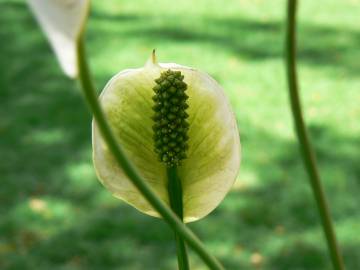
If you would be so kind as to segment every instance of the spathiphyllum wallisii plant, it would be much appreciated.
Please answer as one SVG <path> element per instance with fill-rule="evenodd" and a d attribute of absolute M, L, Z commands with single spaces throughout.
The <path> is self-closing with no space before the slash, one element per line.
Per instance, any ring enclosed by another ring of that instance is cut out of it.
<path fill-rule="evenodd" d="M 186 270 L 190 269 L 184 239 L 212 270 L 223 270 L 222 265 L 210 254 L 192 231 L 182 223 L 197 220 L 207 215 L 219 204 L 231 187 L 236 177 L 240 162 L 240 141 L 235 119 L 222 89 L 209 75 L 191 68 L 174 64 L 157 64 L 154 54 L 143 68 L 124 70 L 113 77 L 106 86 L 100 97 L 100 104 L 95 91 L 87 63 L 84 45 L 84 31 L 89 12 L 90 0 L 28 0 L 29 5 L 50 43 L 64 72 L 70 77 L 79 79 L 85 98 L 94 116 L 93 127 L 93 160 L 99 179 L 114 196 L 130 204 L 139 210 L 151 216 L 162 217 L 175 232 L 177 247 L 179 270 Z M 344 269 L 341 255 L 332 226 L 331 218 L 317 168 L 316 161 L 302 117 L 296 74 L 296 0 L 288 0 L 286 47 L 287 70 L 289 89 L 295 124 L 305 164 L 308 171 L 318 206 L 334 269 L 339 270 Z"/>
<path fill-rule="evenodd" d="M 122 71 L 113 77 L 102 92 L 100 99 L 111 126 L 120 143 L 139 171 L 165 203 L 172 205 L 172 181 L 178 181 L 182 191 L 182 203 L 181 210 L 185 222 L 194 221 L 207 215 L 219 204 L 231 187 L 237 175 L 240 162 L 240 149 L 239 136 L 235 118 L 222 89 L 216 81 L 206 74 L 191 68 L 173 64 L 158 64 L 153 56 L 143 68 Z M 159 216 L 158 214 L 129 181 L 120 167 L 116 165 L 113 157 L 102 138 L 94 121 L 93 130 L 93 155 L 95 167 L 101 182 L 118 198 L 122 199 L 141 211 L 152 216 Z"/>
<path fill-rule="evenodd" d="M 231 187 L 236 177 L 240 162 L 240 143 L 235 118 L 220 86 L 208 75 L 194 69 L 174 64 L 160 64 L 156 62 L 155 52 L 143 68 L 124 70 L 113 77 L 97 99 L 87 64 L 84 48 L 84 29 L 89 12 L 90 0 L 28 0 L 29 5 L 50 43 L 65 74 L 72 78 L 79 79 L 84 95 L 94 115 L 93 128 L 93 159 L 98 178 L 114 196 L 130 204 L 142 212 L 155 217 L 162 217 L 174 229 L 177 246 L 179 269 L 183 270 L 190 269 L 184 239 L 211 269 L 224 269 L 221 265 L 205 248 L 193 232 L 182 223 L 197 220 L 207 215 L 219 204 Z"/>
<path fill-rule="evenodd" d="M 174 64 L 158 64 L 154 54 L 143 68 L 122 71 L 113 77 L 102 92 L 100 100 L 115 135 L 140 173 L 163 201 L 185 222 L 195 221 L 210 213 L 221 201 L 232 186 L 238 172 L 240 161 L 240 144 L 236 120 L 222 89 L 209 75 L 191 68 Z M 119 167 L 97 128 L 96 122 L 93 122 L 93 159 L 99 179 L 116 197 L 125 201 L 141 211 L 152 216 L 160 216 L 132 184 L 121 168 Z M 179 265 L 180 269 L 188 269 L 185 244 L 176 233 Z"/>

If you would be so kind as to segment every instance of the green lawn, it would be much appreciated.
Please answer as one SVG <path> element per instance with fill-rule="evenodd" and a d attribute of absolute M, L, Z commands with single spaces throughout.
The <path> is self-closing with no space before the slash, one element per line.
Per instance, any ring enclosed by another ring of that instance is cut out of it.
<path fill-rule="evenodd" d="M 208 247 L 229 269 L 282 270 L 327 270 L 331 268 L 315 205 L 301 161 L 293 132 L 287 96 L 283 55 L 285 1 L 240 0 L 155 1 L 107 0 L 94 2 L 88 33 L 88 51 L 99 91 L 113 74 L 125 68 L 142 66 L 155 47 L 161 62 L 175 62 L 205 70 L 222 84 L 233 106 L 239 125 L 243 151 L 241 172 L 232 191 L 215 211 L 204 219 L 191 225 Z M 160 270 L 176 269 L 176 257 L 172 233 L 162 221 L 145 216 L 110 195 L 97 181 L 91 161 L 91 118 L 84 104 L 77 85 L 64 77 L 45 39 L 23 1 L 17 0 L 0 0 L 0 269 L 74 270 L 85 269 Z M 333 0 L 307 1 L 300 1 L 299 48 L 300 80 L 305 113 L 318 157 L 321 172 L 348 270 L 360 269 L 360 33 L 359 25 L 360 0 Z M 195 254 L 191 253 L 192 270 L 207 269 Z"/>

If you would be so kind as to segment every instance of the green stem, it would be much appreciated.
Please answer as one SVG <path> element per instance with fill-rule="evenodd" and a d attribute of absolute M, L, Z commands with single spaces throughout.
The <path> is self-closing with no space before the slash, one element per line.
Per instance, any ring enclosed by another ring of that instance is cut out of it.
<path fill-rule="evenodd" d="M 77 42 L 77 58 L 79 75 L 79 79 L 84 96 L 92 112 L 99 129 L 102 135 L 118 164 L 123 170 L 133 184 L 137 187 L 140 192 L 171 227 L 175 231 L 186 240 L 188 244 L 202 259 L 209 268 L 215 270 L 222 270 L 223 268 L 219 261 L 214 257 L 208 253 L 204 246 L 194 233 L 184 225 L 181 221 L 157 196 L 151 188 L 139 174 L 133 165 L 125 155 L 123 149 L 118 143 L 112 132 L 98 101 L 97 95 L 91 79 L 89 68 L 86 59 L 83 37 L 81 36 Z"/>
<path fill-rule="evenodd" d="M 297 0 L 288 0 L 287 12 L 286 57 L 287 73 L 288 85 L 291 107 L 297 135 L 300 145 L 302 155 L 310 180 L 314 196 L 316 200 L 321 219 L 324 232 L 326 237 L 329 250 L 334 269 L 339 270 L 343 270 L 344 266 L 339 247 L 337 243 L 335 232 L 333 228 L 332 222 L 325 194 L 321 182 L 319 173 L 317 168 L 317 164 L 314 152 L 312 148 L 305 124 L 303 119 L 299 95 L 296 66 L 296 16 Z"/>
<path fill-rule="evenodd" d="M 181 182 L 177 174 L 177 170 L 176 166 L 172 166 L 174 167 L 167 168 L 168 188 L 168 192 L 170 204 L 171 208 L 178 217 L 183 221 L 183 202 L 182 187 Z M 190 270 L 186 246 L 184 241 L 179 234 L 175 230 L 175 236 L 177 252 L 178 260 L 179 270 Z"/>

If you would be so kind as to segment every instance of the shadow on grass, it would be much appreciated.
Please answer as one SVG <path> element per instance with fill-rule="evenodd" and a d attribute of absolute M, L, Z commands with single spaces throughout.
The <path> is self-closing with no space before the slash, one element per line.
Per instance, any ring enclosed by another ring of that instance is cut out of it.
<path fill-rule="evenodd" d="M 169 17 L 163 16 L 163 21 L 154 16 L 140 16 L 135 14 L 109 15 L 94 12 L 91 17 L 95 21 L 110 22 L 114 27 L 112 31 L 103 31 L 102 39 L 108 35 L 137 40 L 146 40 L 152 42 L 194 43 L 214 46 L 217 50 L 228 51 L 236 56 L 254 61 L 263 61 L 267 59 L 281 59 L 283 55 L 284 29 L 283 22 L 271 21 L 265 22 L 239 18 L 195 17 Z M 323 69 L 327 67 L 336 69 L 352 76 L 357 76 L 360 65 L 357 60 L 360 56 L 360 32 L 346 29 L 338 29 L 326 26 L 304 24 L 300 24 L 298 33 L 299 39 L 299 62 Z M 98 34 L 92 34 L 91 38 L 96 42 Z"/>
<path fill-rule="evenodd" d="M 90 164 L 90 118 L 75 85 L 60 75 L 58 67 L 41 34 L 35 30 L 36 25 L 23 4 L 1 4 L 2 14 L 0 24 L 9 26 L 0 30 L 1 41 L 0 68 L 1 103 L 0 112 L 1 153 L 0 226 L 0 269 L 127 269 L 173 269 L 176 263 L 172 234 L 162 221 L 146 217 L 127 206 L 112 199 L 97 182 Z M 235 189 L 215 212 L 202 221 L 191 225 L 221 259 L 229 269 L 259 269 L 276 270 L 289 269 L 324 270 L 330 267 L 314 203 L 300 159 L 297 147 L 294 143 L 248 126 L 242 135 L 244 166 L 254 174 L 255 184 Z M 119 33 L 130 39 L 159 39 L 165 42 L 185 42 L 210 43 L 252 60 L 281 57 L 281 23 L 264 23 L 241 20 L 205 18 L 187 30 L 174 26 L 159 25 L 149 17 L 145 26 L 143 17 L 129 15 L 112 18 L 94 13 L 95 20 L 111 20 L 115 23 L 132 23 L 134 29 Z M 358 163 L 360 156 L 360 139 L 345 136 L 325 126 L 315 126 L 310 129 L 319 158 L 321 170 L 335 219 L 343 234 L 355 237 L 342 237 L 342 244 L 348 269 L 360 269 L 358 253 L 360 240 L 357 234 L 360 170 Z M 305 47 L 314 46 L 314 52 L 302 54 L 302 59 L 314 65 L 323 64 L 336 65 L 351 73 L 355 71 L 358 33 L 341 32 L 331 29 L 306 26 L 303 30 Z M 351 42 L 346 45 L 346 52 L 339 58 L 322 57 L 341 47 L 336 35 L 345 35 Z M 92 33 L 91 37 L 95 48 L 101 45 Z M 347 53 L 353 53 L 353 60 L 348 62 Z M 196 266 L 201 262 L 193 255 Z M 117 34 L 110 31 L 106 35 Z"/>

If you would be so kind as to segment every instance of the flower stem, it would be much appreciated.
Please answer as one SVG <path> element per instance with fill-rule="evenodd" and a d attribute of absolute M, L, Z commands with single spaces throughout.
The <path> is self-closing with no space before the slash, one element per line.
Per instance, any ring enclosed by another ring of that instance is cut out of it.
<path fill-rule="evenodd" d="M 182 185 L 177 173 L 177 169 L 176 165 L 171 167 L 167 168 L 168 188 L 168 192 L 170 204 L 171 208 L 178 217 L 183 221 L 183 204 Z M 177 252 L 179 270 L 190 270 L 189 264 L 186 246 L 184 241 L 180 235 L 175 231 L 175 236 Z"/>
<path fill-rule="evenodd" d="M 337 243 L 335 232 L 333 228 L 331 217 L 325 194 L 322 186 L 317 166 L 316 158 L 310 142 L 303 118 L 299 95 L 296 66 L 296 16 L 297 0 L 288 0 L 287 11 L 286 53 L 286 60 L 288 85 L 291 107 L 297 135 L 299 142 L 302 155 L 310 180 L 314 196 L 316 200 L 321 219 L 324 232 L 326 237 L 332 263 L 335 270 L 343 270 L 344 266 L 339 247 Z"/>
<path fill-rule="evenodd" d="M 184 225 L 180 219 L 162 202 L 151 188 L 137 171 L 132 163 L 127 158 L 122 148 L 118 143 L 112 132 L 99 103 L 95 89 L 92 82 L 90 73 L 86 58 L 83 38 L 81 35 L 77 42 L 77 59 L 79 74 L 79 79 L 84 96 L 94 116 L 94 118 L 102 135 L 119 166 L 121 166 L 123 170 L 130 180 L 138 189 L 141 193 L 171 227 L 175 231 L 186 240 L 188 244 L 201 258 L 208 267 L 213 270 L 222 270 L 224 269 L 218 260 L 207 251 L 202 243 L 192 231 Z"/>

